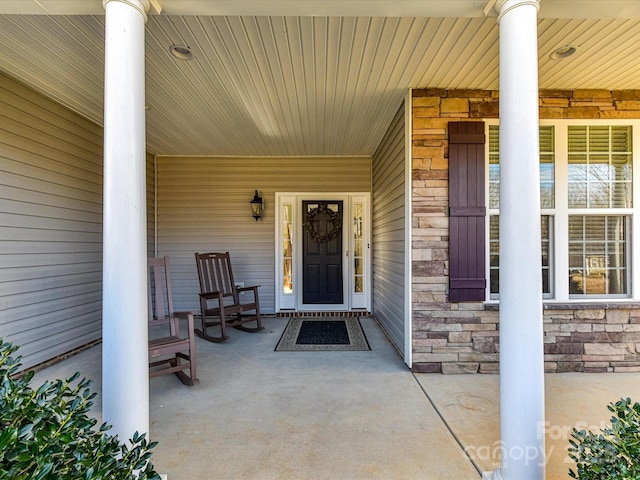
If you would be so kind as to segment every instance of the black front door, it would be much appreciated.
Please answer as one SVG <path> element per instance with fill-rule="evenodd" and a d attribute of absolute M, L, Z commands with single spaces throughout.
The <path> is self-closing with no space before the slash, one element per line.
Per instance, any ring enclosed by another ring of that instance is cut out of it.
<path fill-rule="evenodd" d="M 303 304 L 343 304 L 342 253 L 342 217 L 343 205 L 342 201 L 303 201 L 302 209 L 303 215 L 302 221 L 304 230 L 303 243 Z"/>

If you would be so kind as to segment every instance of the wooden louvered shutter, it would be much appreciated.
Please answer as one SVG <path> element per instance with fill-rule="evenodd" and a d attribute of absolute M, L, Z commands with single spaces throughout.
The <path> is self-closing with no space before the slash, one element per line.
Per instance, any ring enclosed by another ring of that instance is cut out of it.
<path fill-rule="evenodd" d="M 450 302 L 477 301 L 485 300 L 486 279 L 485 268 L 485 183 L 484 179 L 485 165 L 485 145 L 484 122 L 449 122 L 449 298 Z"/>

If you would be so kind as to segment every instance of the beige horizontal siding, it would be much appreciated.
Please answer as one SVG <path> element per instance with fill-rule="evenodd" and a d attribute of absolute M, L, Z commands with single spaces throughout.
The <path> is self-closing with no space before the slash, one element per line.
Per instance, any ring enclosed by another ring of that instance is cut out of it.
<path fill-rule="evenodd" d="M 384 138 L 373 157 L 373 251 L 372 260 L 373 282 L 373 312 L 399 351 L 404 351 L 404 320 L 405 314 L 404 299 L 405 271 L 404 267 L 406 234 L 405 227 L 405 113 L 403 105 L 396 114 Z"/>
<path fill-rule="evenodd" d="M 102 129 L 24 86 L 0 74 L 0 336 L 5 336 L 19 346 L 25 369 L 75 349 L 100 337 L 101 332 L 102 196 Z"/>
<path fill-rule="evenodd" d="M 175 307 L 179 309 L 199 309 L 197 294 L 199 290 L 194 252 L 230 251 L 236 281 L 261 285 L 259 292 L 262 311 L 268 313 L 275 311 L 275 192 L 369 192 L 371 183 L 371 158 L 364 157 L 276 158 L 157 157 L 158 206 L 157 210 L 158 244 L 159 254 L 171 256 Z M 251 215 L 250 202 L 257 188 L 266 205 L 262 219 L 256 222 Z"/>
<path fill-rule="evenodd" d="M 147 217 L 147 256 L 151 257 L 155 256 L 155 158 L 151 155 L 148 154 L 146 158 L 146 195 Z"/>

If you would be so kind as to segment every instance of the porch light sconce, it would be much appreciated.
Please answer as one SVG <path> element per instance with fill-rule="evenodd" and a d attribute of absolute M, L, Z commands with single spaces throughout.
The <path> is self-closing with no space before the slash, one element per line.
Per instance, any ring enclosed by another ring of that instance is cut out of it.
<path fill-rule="evenodd" d="M 261 218 L 264 207 L 263 199 L 259 195 L 257 190 L 256 190 L 253 198 L 250 202 L 251 207 L 252 215 L 255 219 L 257 221 Z"/>

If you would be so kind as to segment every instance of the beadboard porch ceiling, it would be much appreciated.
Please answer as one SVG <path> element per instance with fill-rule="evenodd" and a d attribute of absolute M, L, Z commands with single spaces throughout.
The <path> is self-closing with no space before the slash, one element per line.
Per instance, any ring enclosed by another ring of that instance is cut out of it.
<path fill-rule="evenodd" d="M 147 149 L 156 154 L 264 156 L 372 155 L 409 88 L 498 89 L 498 30 L 492 0 L 153 0 L 146 28 Z M 0 0 L 0 70 L 101 125 L 103 100 L 104 12 L 101 0 Z M 546 89 L 640 89 L 640 2 L 634 0 L 541 0 L 539 19 L 539 87 Z M 188 45 L 194 53 L 193 61 L 178 60 L 169 54 L 171 44 Z M 559 47 L 576 46 L 576 54 L 562 61 L 548 58 Z"/>

